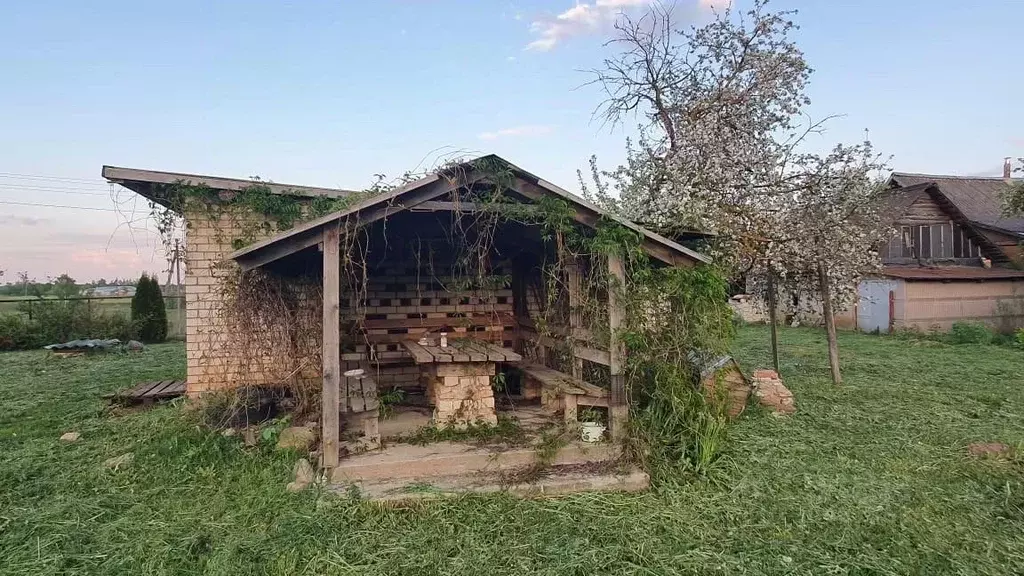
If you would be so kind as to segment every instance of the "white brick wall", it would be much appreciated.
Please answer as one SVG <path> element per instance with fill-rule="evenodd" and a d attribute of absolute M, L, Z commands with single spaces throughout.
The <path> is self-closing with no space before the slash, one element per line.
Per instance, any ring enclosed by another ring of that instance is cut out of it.
<path fill-rule="evenodd" d="M 247 339 L 237 337 L 226 320 L 227 300 L 231 291 L 224 288 L 235 281 L 239 272 L 237 266 L 226 258 L 234 251 L 232 240 L 243 235 L 241 222 L 256 222 L 226 213 L 214 220 L 204 210 L 187 214 L 189 225 L 186 232 L 186 328 L 187 392 L 192 397 L 209 391 L 248 385 L 264 385 L 281 384 L 296 377 L 318 381 L 320 377 L 319 362 L 305 361 L 306 365 L 299 372 L 295 369 L 306 359 L 284 354 L 288 346 L 279 346 L 272 350 L 248 350 Z M 306 343 L 319 351 L 318 341 Z"/>

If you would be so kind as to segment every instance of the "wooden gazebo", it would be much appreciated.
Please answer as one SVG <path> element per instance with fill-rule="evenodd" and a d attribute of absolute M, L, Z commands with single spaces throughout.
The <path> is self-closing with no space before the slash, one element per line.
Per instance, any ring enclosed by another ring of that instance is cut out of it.
<path fill-rule="evenodd" d="M 569 208 L 575 225 L 592 231 L 604 219 L 636 232 L 647 255 L 667 266 L 689 266 L 706 260 L 702 255 L 599 208 L 496 157 L 490 155 L 407 184 L 391 192 L 373 197 L 235 252 L 231 257 L 245 271 L 260 269 L 280 275 L 317 275 L 322 277 L 322 415 L 323 465 L 331 469 L 339 464 L 340 415 L 352 411 L 349 370 L 367 367 L 378 384 L 427 382 L 427 394 L 441 420 L 486 419 L 491 376 L 505 364 L 518 367 L 569 415 L 574 415 L 577 401 L 606 406 L 612 438 L 621 438 L 628 412 L 623 377 L 623 348 L 616 335 L 623 320 L 623 305 L 615 290 L 606 291 L 607 341 L 590 339 L 577 311 L 584 269 L 600 265 L 622 286 L 626 285 L 623 261 L 613 254 L 600 263 L 567 264 L 564 294 L 546 296 L 547 302 L 564 302 L 569 311 L 564 326 L 538 320 L 544 302 L 536 294 L 544 283 L 540 271 L 552 248 L 536 226 L 511 219 L 488 237 L 487 251 L 472 264 L 487 269 L 487 278 L 498 278 L 494 284 L 458 277 L 465 262 L 454 253 L 480 241 L 481 214 L 494 210 L 480 199 L 501 196 L 503 202 L 532 207 L 553 198 Z M 548 353 L 570 341 L 571 359 Z M 452 343 L 445 350 L 437 339 L 443 331 Z M 603 374 L 600 384 L 589 382 L 588 374 Z M 502 166 L 500 178 L 483 166 Z"/>

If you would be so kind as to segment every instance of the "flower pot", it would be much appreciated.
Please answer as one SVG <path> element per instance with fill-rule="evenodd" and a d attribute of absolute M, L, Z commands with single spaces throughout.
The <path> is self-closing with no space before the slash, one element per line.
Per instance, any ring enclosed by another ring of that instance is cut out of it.
<path fill-rule="evenodd" d="M 582 441 L 590 443 L 602 442 L 606 426 L 598 422 L 580 422 L 581 432 L 581 437 Z"/>

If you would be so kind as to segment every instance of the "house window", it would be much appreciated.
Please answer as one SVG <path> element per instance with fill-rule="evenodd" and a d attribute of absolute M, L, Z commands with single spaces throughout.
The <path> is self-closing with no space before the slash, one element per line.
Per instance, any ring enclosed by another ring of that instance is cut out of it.
<path fill-rule="evenodd" d="M 917 258 L 918 256 L 915 248 L 916 244 L 915 240 L 914 227 L 906 226 L 901 228 L 902 234 L 902 258 Z"/>
<path fill-rule="evenodd" d="M 931 224 L 908 226 L 900 226 L 900 234 L 891 239 L 886 247 L 886 260 L 931 260 L 968 259 L 980 256 L 980 249 L 962 228 L 951 222 L 939 224 Z"/>

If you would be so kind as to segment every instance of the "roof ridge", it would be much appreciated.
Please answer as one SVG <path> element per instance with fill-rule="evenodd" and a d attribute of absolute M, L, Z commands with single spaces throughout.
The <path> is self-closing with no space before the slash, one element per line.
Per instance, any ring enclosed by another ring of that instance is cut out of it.
<path fill-rule="evenodd" d="M 902 176 L 918 177 L 940 179 L 976 180 L 1006 180 L 1006 178 L 999 176 L 974 176 L 950 175 L 906 172 L 896 172 L 894 171 L 891 176 L 893 177 Z M 1011 177 L 1010 180 L 1024 180 L 1024 178 L 1017 178 Z"/>

